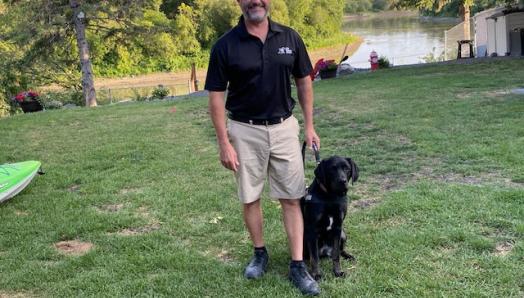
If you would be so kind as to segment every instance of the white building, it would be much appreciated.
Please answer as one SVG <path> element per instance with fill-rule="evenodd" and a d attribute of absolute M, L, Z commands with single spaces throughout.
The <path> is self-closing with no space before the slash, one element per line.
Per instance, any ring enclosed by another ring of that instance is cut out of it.
<path fill-rule="evenodd" d="M 521 43 L 520 34 L 515 34 L 511 31 L 517 31 L 524 30 L 524 10 L 516 10 L 518 9 L 509 10 L 505 8 L 495 8 L 490 10 L 482 11 L 474 16 L 475 24 L 475 43 L 477 51 L 477 57 L 490 56 L 494 55 L 501 56 L 505 56 L 511 54 L 519 54 L 517 53 L 511 53 L 512 43 Z M 521 45 L 514 44 L 513 48 L 521 49 Z"/>
<path fill-rule="evenodd" d="M 474 39 L 475 41 L 476 57 L 483 57 L 487 56 L 488 33 L 487 22 L 487 18 L 497 13 L 501 12 L 506 8 L 502 7 L 494 8 L 482 11 L 474 15 L 473 18 L 475 37 Z"/>

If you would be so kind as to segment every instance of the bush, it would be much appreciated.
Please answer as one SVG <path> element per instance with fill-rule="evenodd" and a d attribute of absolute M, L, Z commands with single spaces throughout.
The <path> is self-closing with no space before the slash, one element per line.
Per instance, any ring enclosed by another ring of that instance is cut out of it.
<path fill-rule="evenodd" d="M 170 90 L 162 85 L 157 86 L 152 92 L 152 97 L 155 99 L 164 99 L 170 92 Z"/>
<path fill-rule="evenodd" d="M 0 96 L 0 118 L 9 116 L 11 113 L 11 106 L 5 99 Z"/>
<path fill-rule="evenodd" d="M 57 100 L 53 100 L 45 103 L 43 103 L 44 108 L 51 110 L 52 109 L 61 109 L 63 107 L 63 103 Z"/>
<path fill-rule="evenodd" d="M 378 61 L 379 67 L 380 68 L 387 68 L 391 67 L 391 65 L 387 57 L 383 56 L 381 56 Z"/>
<path fill-rule="evenodd" d="M 132 88 L 131 90 L 133 93 L 133 100 L 136 101 L 145 101 L 149 98 L 148 97 L 147 93 L 143 94 L 141 94 L 139 90 L 136 88 Z"/>
<path fill-rule="evenodd" d="M 79 106 L 84 106 L 85 104 L 82 91 L 71 89 L 70 90 L 52 91 L 48 91 L 41 94 L 39 99 L 44 107 L 51 109 L 57 109 L 61 107 L 66 104 L 73 104 Z"/>

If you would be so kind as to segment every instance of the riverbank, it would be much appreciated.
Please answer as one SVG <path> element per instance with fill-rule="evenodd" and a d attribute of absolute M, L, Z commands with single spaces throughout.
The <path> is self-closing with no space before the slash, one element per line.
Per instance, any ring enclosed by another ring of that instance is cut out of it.
<path fill-rule="evenodd" d="M 419 12 L 415 10 L 400 10 L 398 11 L 390 11 L 372 12 L 368 12 L 360 14 L 349 14 L 343 16 L 343 21 L 352 21 L 357 20 L 374 18 L 389 19 L 401 17 L 415 17 L 420 16 Z"/>
<path fill-rule="evenodd" d="M 187 87 L 191 74 L 190 70 L 185 71 L 171 72 L 164 72 L 147 74 L 121 78 L 95 78 L 95 85 L 97 89 L 118 89 L 139 88 L 154 87 L 160 85 L 173 87 L 174 86 L 179 86 L 183 88 Z M 363 37 L 355 37 L 353 42 L 345 44 L 344 43 L 326 47 L 310 50 L 308 50 L 312 64 L 313 64 L 321 58 L 328 59 L 333 59 L 338 62 L 345 55 L 352 56 L 358 49 L 363 41 Z M 196 70 L 196 76 L 202 89 L 206 78 L 207 69 L 204 68 Z"/>

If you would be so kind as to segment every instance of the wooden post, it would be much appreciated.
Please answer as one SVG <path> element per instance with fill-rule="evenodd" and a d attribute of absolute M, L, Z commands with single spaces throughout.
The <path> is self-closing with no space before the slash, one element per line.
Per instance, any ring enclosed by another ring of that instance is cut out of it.
<path fill-rule="evenodd" d="M 198 91 L 198 81 L 196 75 L 196 70 L 195 63 L 192 63 L 191 66 L 191 80 L 192 90 L 196 91 L 194 92 Z"/>

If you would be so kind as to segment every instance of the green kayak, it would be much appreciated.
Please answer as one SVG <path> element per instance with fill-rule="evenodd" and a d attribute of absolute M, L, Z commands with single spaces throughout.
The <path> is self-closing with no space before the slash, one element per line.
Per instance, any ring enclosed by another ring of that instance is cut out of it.
<path fill-rule="evenodd" d="M 25 188 L 39 171 L 42 164 L 38 161 L 25 161 L 20 163 L 4 164 L 0 165 L 0 203 L 4 202 L 17 194 Z"/>

